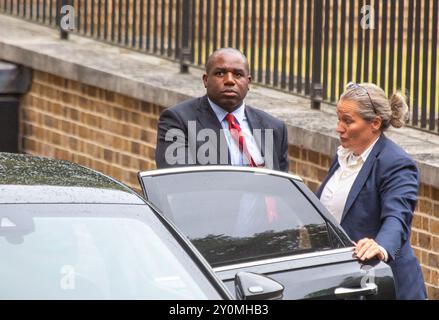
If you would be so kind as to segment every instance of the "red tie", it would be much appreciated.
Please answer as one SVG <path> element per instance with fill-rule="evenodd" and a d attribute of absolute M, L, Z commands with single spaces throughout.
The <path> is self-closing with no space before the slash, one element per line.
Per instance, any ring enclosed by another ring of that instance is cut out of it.
<path fill-rule="evenodd" d="M 229 125 L 229 130 L 232 137 L 239 147 L 239 149 L 246 157 L 251 167 L 259 167 L 255 162 L 247 148 L 244 135 L 236 119 L 232 113 L 227 113 L 226 119 Z M 268 222 L 270 224 L 276 219 L 278 218 L 276 207 L 276 203 L 274 198 L 270 196 L 265 196 L 266 213 Z"/>
<path fill-rule="evenodd" d="M 242 152 L 247 159 L 251 167 L 258 167 L 252 157 L 248 149 L 246 144 L 244 135 L 236 119 L 233 114 L 229 113 L 226 115 L 226 119 L 228 122 L 229 126 L 229 130 L 233 139 L 235 142 L 239 147 L 240 152 Z"/>

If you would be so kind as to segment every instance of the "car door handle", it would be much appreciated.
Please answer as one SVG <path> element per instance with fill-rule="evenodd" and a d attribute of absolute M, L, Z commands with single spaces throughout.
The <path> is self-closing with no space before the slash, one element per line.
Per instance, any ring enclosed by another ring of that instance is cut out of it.
<path fill-rule="evenodd" d="M 376 295 L 378 292 L 378 288 L 376 284 L 374 283 L 365 283 L 367 284 L 363 287 L 359 288 L 347 288 L 339 287 L 341 288 L 336 288 L 334 294 L 339 298 L 343 298 L 354 297 L 370 295 Z"/>

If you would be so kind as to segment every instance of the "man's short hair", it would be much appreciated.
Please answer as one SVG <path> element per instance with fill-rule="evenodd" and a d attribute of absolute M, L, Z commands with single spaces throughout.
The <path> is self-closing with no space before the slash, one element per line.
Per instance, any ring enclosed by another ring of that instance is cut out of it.
<path fill-rule="evenodd" d="M 229 47 L 225 48 L 220 48 L 214 51 L 208 58 L 205 65 L 205 69 L 206 73 L 208 73 L 210 69 L 210 63 L 213 58 L 219 54 L 224 52 L 228 52 L 236 54 L 239 54 L 242 58 L 246 69 L 247 75 L 249 72 L 249 63 L 247 57 L 239 50 L 235 48 Z"/>

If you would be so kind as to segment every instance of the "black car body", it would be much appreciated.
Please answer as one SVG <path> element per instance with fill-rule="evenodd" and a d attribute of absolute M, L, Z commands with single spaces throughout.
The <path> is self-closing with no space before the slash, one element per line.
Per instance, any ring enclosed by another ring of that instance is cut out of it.
<path fill-rule="evenodd" d="M 156 212 L 138 195 L 118 182 L 95 171 L 67 162 L 14 154 L 0 153 L 0 299 L 188 299 L 231 299 L 231 295 L 206 262 L 188 241 L 161 215 Z"/>
<path fill-rule="evenodd" d="M 192 242 L 204 256 L 227 286 L 233 288 L 235 275 L 243 271 L 266 275 L 285 287 L 283 299 L 395 299 L 393 275 L 389 266 L 377 260 L 361 263 L 353 254 L 352 242 L 340 226 L 300 178 L 277 171 L 244 167 L 212 166 L 194 167 L 157 170 L 139 173 L 139 178 L 145 197 L 170 219 Z"/>

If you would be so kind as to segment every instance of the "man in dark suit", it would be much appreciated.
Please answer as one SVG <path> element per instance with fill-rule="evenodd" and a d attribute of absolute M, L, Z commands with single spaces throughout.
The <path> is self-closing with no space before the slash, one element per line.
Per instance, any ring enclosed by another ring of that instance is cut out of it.
<path fill-rule="evenodd" d="M 231 48 L 222 48 L 214 52 L 208 59 L 203 80 L 207 94 L 202 97 L 186 101 L 167 109 L 161 114 L 158 125 L 158 129 L 156 153 L 156 164 L 158 168 L 194 165 L 228 165 L 264 167 L 275 170 L 288 171 L 288 142 L 286 125 L 280 120 L 262 111 L 251 107 L 245 104 L 244 99 L 248 91 L 251 80 L 247 58 L 238 50 Z"/>

